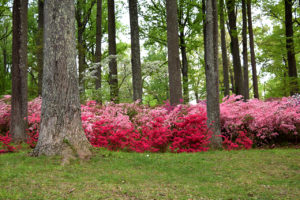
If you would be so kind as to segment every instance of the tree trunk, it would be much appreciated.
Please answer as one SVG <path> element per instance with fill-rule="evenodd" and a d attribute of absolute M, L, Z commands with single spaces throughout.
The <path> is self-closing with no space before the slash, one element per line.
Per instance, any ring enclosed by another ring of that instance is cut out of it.
<path fill-rule="evenodd" d="M 253 86 L 254 98 L 255 98 L 259 99 L 258 82 L 256 67 L 255 53 L 254 48 L 254 42 L 253 33 L 252 22 L 251 5 L 251 0 L 247 0 L 247 4 L 248 22 L 249 40 L 250 46 L 251 60 L 252 72 Z"/>
<path fill-rule="evenodd" d="M 8 56 L 7 54 L 6 45 L 5 45 L 2 50 L 3 58 L 3 91 L 5 94 L 6 90 L 6 85 L 7 69 L 7 63 L 8 65 L 7 60 L 7 56 Z"/>
<path fill-rule="evenodd" d="M 7 58 L 7 52 L 6 47 L 7 46 L 3 47 L 2 52 L 3 50 L 2 54 L 3 52 L 3 66 L 4 74 L 6 74 L 8 70 L 7 69 L 7 63 L 8 65 Z"/>
<path fill-rule="evenodd" d="M 238 95 L 244 95 L 243 84 L 243 79 L 241 66 L 240 57 L 239 45 L 237 29 L 236 24 L 235 4 L 235 0 L 227 0 L 227 6 L 229 22 L 229 26 L 230 32 L 229 32 L 231 39 L 231 44 L 230 42 L 233 62 L 235 87 L 235 93 Z"/>
<path fill-rule="evenodd" d="M 76 51 L 75 28 L 75 15 L 74 0 L 47 0 L 45 3 L 45 35 L 44 48 L 46 49 L 44 57 L 43 90 L 43 98 L 41 116 L 41 123 L 38 142 L 32 154 L 33 156 L 48 155 L 46 156 L 57 155 L 63 155 L 63 162 L 67 162 L 76 155 L 81 159 L 86 159 L 90 157 L 91 153 L 89 149 L 90 145 L 85 135 L 82 127 L 78 85 L 78 80 L 76 66 Z"/>
<path fill-rule="evenodd" d="M 37 59 L 38 77 L 38 95 L 42 96 L 42 87 L 43 69 L 43 35 L 44 17 L 44 0 L 38 0 L 38 34 L 36 44 L 37 42 Z"/>
<path fill-rule="evenodd" d="M 100 63 L 101 61 L 101 56 L 102 36 L 102 0 L 97 0 L 97 7 L 96 26 L 96 49 L 95 58 L 95 62 L 99 64 L 97 68 L 96 78 L 95 85 L 95 89 L 101 91 L 102 71 L 102 67 Z M 102 103 L 102 95 L 100 95 L 99 98 L 99 103 Z"/>
<path fill-rule="evenodd" d="M 78 55 L 79 81 L 80 94 L 84 94 L 85 90 L 84 78 L 85 66 L 85 47 L 83 39 L 83 35 L 85 30 L 85 26 L 83 22 L 82 21 L 84 17 L 83 14 L 82 7 L 83 5 L 81 4 L 82 2 L 78 0 L 76 6 L 76 13 L 77 31 L 77 45 Z"/>
<path fill-rule="evenodd" d="M 13 5 L 13 28 L 12 61 L 12 89 L 11 112 L 11 119 L 10 132 L 12 139 L 15 143 L 26 141 L 26 135 L 25 131 L 27 124 L 27 67 L 27 22 L 28 0 L 14 0 Z"/>
<path fill-rule="evenodd" d="M 205 26 L 206 30 L 205 35 L 206 35 L 205 40 L 205 66 L 206 80 L 207 102 L 207 116 L 208 118 L 207 123 L 213 132 L 211 139 L 211 148 L 221 148 L 221 143 L 222 141 L 220 136 L 220 117 L 219 98 L 218 75 L 218 23 L 217 4 L 217 0 L 206 0 L 206 11 Z"/>
<path fill-rule="evenodd" d="M 117 65 L 117 61 L 115 56 L 117 55 L 116 48 L 116 35 L 115 16 L 115 11 L 114 0 L 108 0 L 108 30 L 109 50 L 109 56 L 111 56 L 111 58 L 109 64 L 109 77 L 110 91 L 110 95 L 111 101 L 113 101 L 116 103 L 120 102 L 119 101 L 119 95 L 118 80 Z"/>
<path fill-rule="evenodd" d="M 170 102 L 171 105 L 175 105 L 179 104 L 182 98 L 181 74 L 180 70 L 179 49 L 178 28 L 177 4 L 177 0 L 167 0 L 166 2 L 167 18 L 167 33 L 168 55 L 168 64 L 169 80 Z"/>
<path fill-rule="evenodd" d="M 77 36 L 78 45 L 77 43 L 78 55 L 79 73 L 79 77 L 80 93 L 83 94 L 84 94 L 85 90 L 85 85 L 84 76 L 86 67 L 85 64 L 85 48 L 83 43 L 84 43 L 83 39 L 83 35 L 82 26 L 81 27 L 79 23 L 78 25 Z"/>
<path fill-rule="evenodd" d="M 243 63 L 244 87 L 244 98 L 245 100 L 249 99 L 249 83 L 248 66 L 248 60 L 247 43 L 247 17 L 246 6 L 246 2 L 244 2 L 248 0 L 242 0 L 242 19 L 243 23 L 242 28 L 242 32 L 243 50 Z"/>
<path fill-rule="evenodd" d="M 199 94 L 197 90 L 193 91 L 195 92 L 195 95 L 196 103 L 200 102 L 199 101 Z"/>
<path fill-rule="evenodd" d="M 131 40 L 131 53 L 132 73 L 133 94 L 133 99 L 134 101 L 138 100 L 142 100 L 142 81 L 141 70 L 140 51 L 139 34 L 138 15 L 137 4 L 137 0 L 129 0 L 129 6 L 130 20 Z"/>
<path fill-rule="evenodd" d="M 227 53 L 226 40 L 225 28 L 224 17 L 224 0 L 219 0 L 220 13 L 220 17 L 221 41 L 222 56 L 223 68 L 224 87 L 224 96 L 228 96 L 230 94 L 229 91 L 229 84 L 228 67 Z"/>
<path fill-rule="evenodd" d="M 287 51 L 288 69 L 288 73 L 289 77 L 290 95 L 291 95 L 295 94 L 299 92 L 299 89 L 297 77 L 297 72 L 296 63 L 294 46 L 293 35 L 293 28 L 292 9 L 292 0 L 285 0 L 285 18 L 286 38 L 286 47 Z"/>
<path fill-rule="evenodd" d="M 80 93 L 84 95 L 85 89 L 85 80 L 84 80 L 86 68 L 87 68 L 86 59 L 86 52 L 87 46 L 86 41 L 84 37 L 84 35 L 88 21 L 90 18 L 91 12 L 93 7 L 96 2 L 96 0 L 92 0 L 90 1 L 90 5 L 88 5 L 86 1 L 78 0 L 77 0 L 76 9 L 75 13 L 76 11 L 77 31 L 77 43 L 78 55 L 79 73 L 79 77 Z"/>
<path fill-rule="evenodd" d="M 230 81 L 232 86 L 231 89 L 231 90 L 233 94 L 235 90 L 234 81 L 234 77 L 233 72 L 231 67 L 229 68 L 230 76 Z"/>
<path fill-rule="evenodd" d="M 288 67 L 287 61 L 285 57 L 283 57 L 283 59 L 284 67 L 285 67 L 283 71 L 284 86 L 283 91 L 284 89 L 284 96 L 289 96 L 289 89 L 288 82 L 287 78 L 288 79 L 287 75 Z"/>
<path fill-rule="evenodd" d="M 202 0 L 202 16 L 203 22 L 202 20 L 203 24 L 203 27 L 202 32 L 203 30 L 204 45 L 204 51 L 206 48 L 206 41 L 205 43 L 206 39 L 206 20 L 205 22 L 206 18 L 206 0 Z M 206 56 L 205 52 L 204 54 L 204 58 Z M 205 59 L 206 61 L 206 58 Z"/>
<path fill-rule="evenodd" d="M 188 74 L 188 67 L 187 54 L 186 49 L 185 38 L 183 30 L 181 31 L 180 32 L 180 45 L 182 61 L 182 68 L 183 86 L 183 93 L 184 103 L 188 103 L 189 101 L 189 91 Z"/>

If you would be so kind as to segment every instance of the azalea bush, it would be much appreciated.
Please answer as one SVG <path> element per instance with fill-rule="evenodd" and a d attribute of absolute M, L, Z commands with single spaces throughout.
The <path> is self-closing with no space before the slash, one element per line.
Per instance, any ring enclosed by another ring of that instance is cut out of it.
<path fill-rule="evenodd" d="M 118 104 L 110 103 L 103 105 L 96 104 L 96 101 L 88 101 L 81 106 L 82 114 L 82 125 L 86 135 L 91 144 L 96 147 L 103 147 L 115 151 L 120 150 L 125 151 L 146 152 L 190 152 L 207 151 L 209 148 L 209 141 L 212 134 L 206 124 L 206 104 L 204 100 L 195 105 L 180 105 L 173 107 L 167 104 L 153 108 L 138 104 L 140 102 Z M 241 96 L 237 96 L 233 95 L 224 99 L 220 105 L 221 117 L 221 135 L 224 149 L 230 150 L 247 149 L 256 146 L 280 144 L 283 142 L 291 142 L 298 143 L 298 137 L 300 129 L 300 96 L 295 96 L 286 98 L 263 101 L 255 99 L 247 101 L 243 101 Z M 27 128 L 28 140 L 27 142 L 33 149 L 37 143 L 39 131 L 41 110 L 41 99 L 37 98 L 28 103 L 28 130 Z M 10 96 L 5 96 L 0 102 L 0 145 L 5 152 L 15 150 L 9 147 L 10 139 L 8 134 L 10 119 L 10 109 L 9 100 Z"/>
<path fill-rule="evenodd" d="M 10 144 L 11 140 L 11 138 L 8 134 L 8 132 L 5 136 L 1 135 L 0 136 L 0 154 L 2 153 L 6 153 L 15 151 L 16 148 L 12 145 Z"/>
<path fill-rule="evenodd" d="M 10 113 L 11 107 L 9 103 L 10 101 L 10 95 L 6 95 L 1 99 L 0 100 L 0 133 L 6 133 L 9 129 L 10 117 Z"/>
<path fill-rule="evenodd" d="M 298 141 L 300 130 L 300 98 L 298 94 L 292 97 L 287 97 L 280 99 L 275 99 L 267 101 L 263 101 L 256 99 L 252 99 L 246 102 L 242 100 L 242 96 L 236 96 L 234 95 L 224 99 L 220 106 L 221 112 L 221 122 L 223 135 L 233 138 L 237 138 L 234 135 L 244 132 L 251 138 L 256 146 L 279 144 L 285 142 L 290 142 L 297 143 Z"/>
<path fill-rule="evenodd" d="M 158 107 L 154 109 L 134 103 L 135 104 L 114 104 L 110 103 L 106 105 L 102 106 L 97 105 L 94 101 L 91 101 L 82 106 L 82 119 L 85 132 L 91 144 L 97 147 L 105 147 L 112 150 L 118 150 L 122 149 L 128 151 L 143 152 L 147 151 L 152 152 L 165 152 L 169 150 L 173 152 L 189 152 L 204 151 L 208 149 L 210 133 L 206 126 L 206 112 L 202 107 L 196 112 L 188 106 L 179 105 L 174 110 L 169 110 L 164 107 Z M 188 115 L 189 111 L 195 112 L 194 116 Z"/>

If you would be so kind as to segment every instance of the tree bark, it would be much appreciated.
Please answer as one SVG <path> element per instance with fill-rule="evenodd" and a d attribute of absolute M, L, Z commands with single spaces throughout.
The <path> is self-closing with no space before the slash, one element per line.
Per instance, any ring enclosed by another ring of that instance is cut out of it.
<path fill-rule="evenodd" d="M 86 53 L 87 45 L 85 40 L 84 35 L 88 21 L 90 17 L 92 10 L 93 7 L 96 2 L 96 0 L 92 0 L 88 6 L 89 7 L 86 7 L 87 5 L 86 1 L 81 0 L 77 0 L 76 9 L 75 13 L 76 11 L 77 31 L 77 43 L 78 55 L 79 73 L 79 77 L 80 93 L 84 95 L 85 89 L 85 80 L 84 80 L 86 68 L 87 68 L 86 57 Z"/>
<path fill-rule="evenodd" d="M 90 148 L 91 146 L 85 136 L 82 126 L 81 119 L 81 115 L 78 85 L 78 79 L 76 67 L 76 51 L 75 28 L 75 15 L 74 0 L 47 0 L 45 3 L 45 26 L 44 30 L 45 34 L 44 49 L 45 47 L 44 58 L 43 89 L 43 96 L 41 116 L 41 123 L 38 142 L 32 154 L 33 156 L 48 155 L 46 156 L 59 155 L 63 155 L 63 163 L 68 161 L 76 155 L 81 159 L 88 159 L 91 155 Z"/>
<path fill-rule="evenodd" d="M 180 70 L 179 49 L 178 27 L 177 3 L 177 1 L 175 0 L 167 0 L 166 2 L 167 18 L 167 33 L 168 55 L 168 64 L 169 80 L 170 102 L 171 105 L 175 105 L 179 104 L 182 98 L 181 74 Z"/>
<path fill-rule="evenodd" d="M 82 22 L 82 17 L 83 19 L 82 12 L 83 14 L 81 7 L 81 2 L 82 1 L 78 0 L 76 6 L 76 12 L 77 30 L 77 44 L 78 56 L 79 80 L 80 92 L 82 95 L 85 91 L 84 70 L 85 71 L 86 68 L 85 63 L 85 45 L 83 39 L 83 34 L 85 30 L 85 26 Z"/>
<path fill-rule="evenodd" d="M 129 6 L 130 20 L 131 40 L 131 53 L 132 73 L 133 94 L 133 99 L 134 101 L 138 100 L 142 100 L 142 81 L 141 70 L 140 51 L 139 32 L 138 15 L 137 4 L 137 0 L 129 0 Z"/>
<path fill-rule="evenodd" d="M 182 66 L 181 71 L 182 69 L 183 86 L 183 93 L 184 103 L 188 103 L 189 101 L 189 92 L 188 75 L 188 65 L 187 56 L 186 47 L 185 38 L 183 30 L 181 31 L 180 32 L 180 46 L 182 61 Z"/>
<path fill-rule="evenodd" d="M 26 141 L 26 135 L 25 131 L 27 124 L 27 26 L 27 18 L 28 4 L 28 0 L 14 0 L 13 5 L 13 28 L 12 61 L 12 89 L 11 112 L 11 118 L 10 133 L 12 137 L 13 142 L 18 143 Z"/>
<path fill-rule="evenodd" d="M 116 48 L 116 35 L 115 16 L 115 11 L 114 0 L 108 0 L 108 30 L 109 50 L 109 56 L 111 56 L 111 58 L 109 62 L 109 75 L 110 95 L 110 99 L 116 103 L 120 102 L 119 101 L 119 95 L 118 80 L 117 61 L 115 56 L 117 55 Z"/>
<path fill-rule="evenodd" d="M 258 82 L 256 66 L 255 54 L 254 47 L 254 40 L 253 33 L 252 22 L 251 5 L 251 0 L 247 0 L 247 4 L 248 22 L 249 40 L 250 48 L 251 58 L 252 74 L 253 86 L 254 98 L 255 98 L 259 99 Z"/>
<path fill-rule="evenodd" d="M 43 35 L 44 17 L 44 0 L 38 0 L 38 34 L 36 42 L 37 44 L 37 59 L 38 77 L 38 95 L 42 96 L 42 87 L 43 69 Z"/>
<path fill-rule="evenodd" d="M 7 56 L 8 56 L 7 53 L 6 45 L 4 45 L 3 49 L 2 47 L 3 62 L 3 75 L 2 73 L 3 80 L 2 85 L 3 89 L 2 87 L 2 92 L 5 93 L 6 91 L 6 85 L 7 69 L 7 63 L 8 65 Z"/>
<path fill-rule="evenodd" d="M 244 98 L 245 100 L 249 99 L 249 83 L 248 66 L 248 59 L 247 42 L 247 19 L 246 2 L 244 2 L 248 0 L 242 0 L 242 19 L 243 23 L 242 28 L 242 34 L 243 52 L 243 63 L 244 87 Z"/>
<path fill-rule="evenodd" d="M 7 63 L 8 65 L 7 59 L 7 55 L 8 57 L 6 47 L 5 47 L 2 49 L 3 53 L 2 51 L 3 55 L 3 68 L 5 76 L 8 70 L 7 69 Z"/>
<path fill-rule="evenodd" d="M 288 78 L 287 74 L 288 70 L 288 66 L 287 61 L 285 57 L 283 57 L 283 59 L 284 67 L 285 67 L 283 71 L 284 86 L 283 91 L 284 89 L 284 95 L 287 96 L 289 95 L 289 91 L 288 80 L 287 80 Z"/>
<path fill-rule="evenodd" d="M 243 79 L 241 65 L 240 56 L 239 45 L 237 29 L 236 24 L 235 4 L 235 0 L 227 0 L 227 6 L 229 22 L 229 27 L 230 31 L 229 32 L 231 39 L 231 44 L 230 42 L 232 57 L 233 61 L 235 88 L 235 93 L 238 95 L 244 95 L 243 84 Z"/>
<path fill-rule="evenodd" d="M 233 72 L 231 67 L 229 68 L 230 76 L 230 81 L 232 86 L 231 89 L 231 90 L 233 94 L 235 90 L 234 81 L 234 77 Z"/>
<path fill-rule="evenodd" d="M 295 53 L 293 37 L 293 28 L 292 9 L 292 0 L 285 0 L 285 18 L 286 38 L 286 46 L 287 52 L 288 68 L 289 82 L 290 92 L 290 96 L 299 92 L 298 80 L 296 64 Z"/>
<path fill-rule="evenodd" d="M 192 11 L 187 6 L 186 11 L 185 15 L 184 13 L 184 0 L 180 0 L 179 3 L 178 14 L 179 34 L 181 58 L 181 63 L 182 81 L 183 97 L 184 103 L 189 103 L 189 96 L 188 67 L 187 53 L 186 38 L 185 28 L 187 27 L 188 22 L 190 19 L 190 15 Z"/>
<path fill-rule="evenodd" d="M 86 52 L 85 50 L 85 46 L 87 46 L 83 43 L 85 43 L 83 39 L 83 34 L 82 25 L 81 27 L 79 22 L 78 26 L 77 35 L 78 46 L 77 44 L 78 53 L 78 57 L 79 71 L 79 77 L 80 93 L 83 94 L 84 94 L 85 90 L 85 83 L 84 76 L 86 68 L 85 62 L 86 64 L 85 57 Z"/>
<path fill-rule="evenodd" d="M 206 0 L 202 0 L 202 13 L 203 25 L 202 32 L 203 30 L 204 45 L 204 51 L 206 48 L 206 41 L 205 43 L 206 39 L 206 20 L 205 22 L 206 18 Z M 206 59 L 206 53 L 204 53 L 205 61 Z"/>
<path fill-rule="evenodd" d="M 220 117 L 219 98 L 218 75 L 218 21 L 217 4 L 217 0 L 206 0 L 206 4 L 205 33 L 206 37 L 205 38 L 205 66 L 206 80 L 207 102 L 207 116 L 208 118 L 207 123 L 213 132 L 213 134 L 210 140 L 212 144 L 210 144 L 212 148 L 221 148 L 221 143 L 222 141 L 220 136 Z"/>
<path fill-rule="evenodd" d="M 224 0 L 219 0 L 220 14 L 220 26 L 221 32 L 220 30 L 221 36 L 221 43 L 222 55 L 223 69 L 224 87 L 224 96 L 228 96 L 230 94 L 229 91 L 229 83 L 228 66 L 227 54 L 226 39 L 225 29 L 224 16 Z"/>
<path fill-rule="evenodd" d="M 102 39 L 102 0 L 97 0 L 97 7 L 96 26 L 96 47 L 95 58 L 95 62 L 99 64 L 97 68 L 97 72 L 96 74 L 97 78 L 95 82 L 95 89 L 97 90 L 101 90 L 102 72 L 102 67 L 100 63 L 102 54 L 101 55 Z M 99 103 L 102 103 L 102 95 L 100 95 L 99 99 Z"/>
<path fill-rule="evenodd" d="M 95 58 L 95 62 L 97 63 L 101 62 L 101 58 L 102 54 L 101 55 L 102 41 L 102 0 L 97 0 L 97 7 L 96 24 L 96 47 Z M 96 89 L 100 89 L 101 87 L 101 75 L 102 71 L 101 66 L 100 64 L 97 69 L 97 77 L 95 87 Z"/>

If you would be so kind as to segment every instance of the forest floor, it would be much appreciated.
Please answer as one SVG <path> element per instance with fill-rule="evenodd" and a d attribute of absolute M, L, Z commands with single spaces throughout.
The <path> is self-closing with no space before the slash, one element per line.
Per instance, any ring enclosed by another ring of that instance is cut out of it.
<path fill-rule="evenodd" d="M 28 156 L 28 150 L 22 150 L 16 153 L 0 154 L 0 199 L 110 199 L 239 199 L 299 199 L 300 195 L 300 149 L 289 148 L 285 149 L 234 151 L 213 151 L 189 154 L 153 153 L 139 153 L 111 152 L 103 149 L 95 150 L 95 155 L 90 161 L 82 162 L 77 160 L 66 166 L 60 166 L 60 157 L 41 157 L 37 158 Z"/>

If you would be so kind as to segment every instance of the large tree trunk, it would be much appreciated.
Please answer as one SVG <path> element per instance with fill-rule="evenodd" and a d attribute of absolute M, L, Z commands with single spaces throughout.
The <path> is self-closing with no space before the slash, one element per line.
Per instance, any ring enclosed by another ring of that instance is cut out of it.
<path fill-rule="evenodd" d="M 248 59 L 247 42 L 247 19 L 246 4 L 246 0 L 242 0 L 242 19 L 243 23 L 242 28 L 242 32 L 243 50 L 243 63 L 244 87 L 244 100 L 249 99 L 249 83 L 248 66 Z"/>
<path fill-rule="evenodd" d="M 180 45 L 182 61 L 182 69 L 183 87 L 183 93 L 184 103 L 188 103 L 189 101 L 189 92 L 188 75 L 188 67 L 187 54 L 186 49 L 185 38 L 183 30 L 181 31 L 180 32 Z"/>
<path fill-rule="evenodd" d="M 224 14 L 224 0 L 219 0 L 220 13 L 220 17 L 221 41 L 222 56 L 223 68 L 224 87 L 224 96 L 228 96 L 229 94 L 229 83 L 228 66 L 227 54 L 226 39 L 225 29 Z"/>
<path fill-rule="evenodd" d="M 101 60 L 101 56 L 102 36 L 102 0 L 97 0 L 97 7 L 96 26 L 96 47 L 95 58 L 95 62 L 100 64 L 97 67 L 96 79 L 95 84 L 95 89 L 100 90 L 101 90 L 102 73 L 101 64 L 100 65 Z M 99 103 L 102 103 L 102 95 L 100 95 L 99 98 Z"/>
<path fill-rule="evenodd" d="M 142 81 L 141 70 L 140 51 L 139 34 L 138 15 L 137 4 L 137 0 L 129 0 L 129 6 L 130 20 L 131 40 L 131 53 L 132 73 L 133 94 L 133 99 L 134 101 L 139 100 L 137 99 L 142 100 Z"/>
<path fill-rule="evenodd" d="M 251 5 L 251 0 L 247 0 L 247 4 L 248 22 L 249 40 L 250 47 L 251 59 L 252 72 L 253 86 L 254 98 L 255 98 L 259 99 L 258 84 L 257 72 L 256 67 L 255 53 L 254 48 L 254 42 L 253 33 L 252 22 Z"/>
<path fill-rule="evenodd" d="M 76 67 L 76 51 L 75 28 L 75 15 L 74 0 L 47 0 L 45 3 L 45 37 L 44 46 L 45 50 L 44 55 L 43 92 L 41 123 L 38 142 L 32 154 L 33 156 L 48 155 L 46 156 L 57 155 L 63 155 L 64 159 L 67 161 L 75 155 L 82 159 L 90 158 L 91 153 L 89 149 L 91 147 L 85 135 L 82 127 L 78 85 L 78 79 Z"/>
<path fill-rule="evenodd" d="M 241 66 L 240 57 L 238 34 L 236 24 L 235 4 L 235 0 L 227 0 L 227 6 L 229 22 L 229 26 L 230 32 L 229 32 L 231 39 L 231 44 L 230 42 L 233 62 L 235 87 L 235 93 L 238 95 L 244 95 L 243 84 L 243 79 Z"/>
<path fill-rule="evenodd" d="M 287 53 L 288 67 L 288 71 L 290 82 L 290 96 L 299 92 L 299 89 L 297 77 L 297 72 L 296 63 L 294 46 L 293 35 L 293 28 L 292 9 L 292 0 L 285 0 L 285 18 L 286 38 L 286 45 Z"/>
<path fill-rule="evenodd" d="M 222 140 L 220 136 L 220 117 L 219 98 L 218 75 L 218 23 L 217 4 L 217 0 L 206 0 L 206 4 L 205 33 L 206 37 L 205 38 L 205 66 L 206 80 L 207 102 L 207 116 L 208 118 L 207 123 L 211 128 L 213 132 L 211 139 L 211 144 L 212 148 L 220 148 Z"/>
<path fill-rule="evenodd" d="M 110 99 L 116 103 L 120 102 L 119 101 L 119 95 L 118 80 L 117 65 L 117 61 L 115 56 L 117 55 L 116 48 L 116 35 L 115 16 L 115 9 L 114 0 L 108 0 L 108 30 L 109 50 L 109 56 L 111 56 L 111 58 L 109 62 L 109 74 L 110 94 Z"/>
<path fill-rule="evenodd" d="M 167 0 L 166 2 L 167 18 L 167 33 L 168 55 L 168 64 L 169 80 L 170 102 L 171 105 L 175 105 L 179 104 L 182 98 L 181 74 L 180 70 L 179 49 L 178 27 L 177 6 L 177 1 L 175 0 Z"/>
<path fill-rule="evenodd" d="M 43 69 L 43 35 L 44 17 L 44 0 L 38 0 L 38 34 L 36 44 L 37 42 L 37 59 L 38 77 L 38 95 L 42 96 L 42 87 Z"/>
<path fill-rule="evenodd" d="M 12 89 L 11 112 L 11 122 L 10 131 L 13 141 L 17 143 L 21 142 L 26 141 L 26 135 L 25 131 L 27 124 L 27 67 L 27 22 L 28 0 L 14 0 L 13 5 L 13 28 L 12 61 Z"/>

